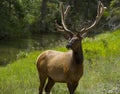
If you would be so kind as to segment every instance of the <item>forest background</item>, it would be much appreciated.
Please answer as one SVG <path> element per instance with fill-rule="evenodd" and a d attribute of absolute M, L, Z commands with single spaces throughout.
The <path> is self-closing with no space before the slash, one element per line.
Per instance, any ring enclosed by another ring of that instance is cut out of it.
<path fill-rule="evenodd" d="M 87 25 L 91 24 L 94 20 L 95 19 L 98 0 L 68 0 L 70 1 L 66 0 L 0 0 L 0 40 L 5 39 L 7 39 L 15 37 L 23 37 L 30 36 L 34 34 L 46 33 L 51 32 L 56 32 L 55 24 L 55 20 L 57 20 L 59 24 L 61 20 L 60 15 L 59 1 L 60 2 L 64 2 L 64 4 L 70 4 L 71 6 L 72 7 L 67 19 L 66 22 L 69 28 L 78 30 L 84 26 Z M 102 19 L 99 24 L 96 28 L 92 33 L 96 34 L 95 30 L 100 30 L 96 33 L 98 33 L 102 31 L 109 31 L 111 30 L 120 28 L 120 0 L 101 0 L 103 4 L 107 7 L 107 11 L 104 14 Z M 82 26 L 81 24 L 82 22 Z"/>

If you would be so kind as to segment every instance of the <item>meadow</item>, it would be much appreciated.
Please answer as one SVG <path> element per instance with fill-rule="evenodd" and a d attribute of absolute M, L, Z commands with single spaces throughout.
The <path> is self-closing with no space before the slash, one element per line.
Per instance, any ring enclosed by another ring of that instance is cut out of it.
<path fill-rule="evenodd" d="M 113 32 L 109 32 L 98 35 L 93 38 L 86 38 L 83 40 L 84 60 L 84 74 L 80 81 L 79 82 L 79 86 L 78 86 L 76 91 L 75 94 L 120 94 L 120 30 L 117 30 Z M 0 94 L 38 94 L 39 81 L 36 66 L 36 60 L 37 56 L 43 51 L 34 51 L 20 58 L 12 63 L 7 65 L 8 66 L 0 66 Z M 68 90 L 67 89 L 66 84 L 60 83 L 56 83 L 53 89 L 52 90 L 52 94 L 69 94 Z M 62 51 L 67 51 L 64 44 L 64 46 L 62 46 L 54 48 L 49 48 L 52 49 Z"/>

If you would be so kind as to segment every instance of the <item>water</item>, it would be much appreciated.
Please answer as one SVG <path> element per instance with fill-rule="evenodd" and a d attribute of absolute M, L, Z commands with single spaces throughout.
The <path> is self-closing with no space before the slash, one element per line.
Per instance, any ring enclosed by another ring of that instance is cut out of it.
<path fill-rule="evenodd" d="M 2 66 L 12 62 L 12 61 L 16 60 L 18 55 L 22 52 L 28 53 L 35 50 L 43 50 L 48 48 L 50 49 L 51 47 L 55 47 L 60 45 L 64 45 L 65 41 L 61 35 L 57 34 L 40 34 L 42 35 L 38 35 L 27 38 L 12 39 L 6 40 L 0 40 L 0 65 Z"/>

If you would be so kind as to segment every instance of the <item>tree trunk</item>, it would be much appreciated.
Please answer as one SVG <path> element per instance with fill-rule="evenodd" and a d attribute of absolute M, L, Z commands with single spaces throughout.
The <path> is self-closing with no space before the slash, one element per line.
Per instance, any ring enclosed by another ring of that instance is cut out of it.
<path fill-rule="evenodd" d="M 11 12 L 12 0 L 10 0 L 8 1 L 9 5 L 8 15 L 9 21 L 11 17 Z"/>
<path fill-rule="evenodd" d="M 40 32 L 43 31 L 44 32 L 46 28 L 46 24 L 45 20 L 47 13 L 47 1 L 49 0 L 42 0 L 41 10 L 41 14 L 40 27 L 43 27 L 39 29 L 41 30 L 39 30 Z"/>
<path fill-rule="evenodd" d="M 49 0 L 42 0 L 41 13 L 41 19 L 44 19 L 46 15 L 47 11 L 47 1 Z"/>

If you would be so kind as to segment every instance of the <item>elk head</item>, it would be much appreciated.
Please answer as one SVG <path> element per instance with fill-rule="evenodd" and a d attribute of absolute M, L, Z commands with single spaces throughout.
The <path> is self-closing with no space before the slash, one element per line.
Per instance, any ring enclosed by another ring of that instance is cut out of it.
<path fill-rule="evenodd" d="M 101 2 L 100 0 L 98 3 L 98 6 L 97 15 L 95 19 L 95 20 L 92 25 L 91 25 L 87 27 L 82 28 L 80 31 L 81 32 L 74 33 L 70 30 L 68 29 L 65 23 L 65 20 L 70 9 L 70 5 L 67 6 L 64 12 L 64 7 L 62 2 L 60 3 L 61 13 L 61 20 L 62 24 L 60 27 L 59 23 L 58 25 L 56 20 L 55 23 L 55 24 L 57 28 L 57 30 L 62 32 L 68 35 L 66 36 L 68 37 L 64 37 L 69 40 L 68 44 L 66 46 L 67 48 L 71 48 L 72 50 L 76 50 L 81 44 L 81 42 L 83 38 L 84 35 L 89 31 L 94 28 L 101 18 L 104 11 L 105 11 L 106 7 L 104 7 L 104 6 Z"/>

